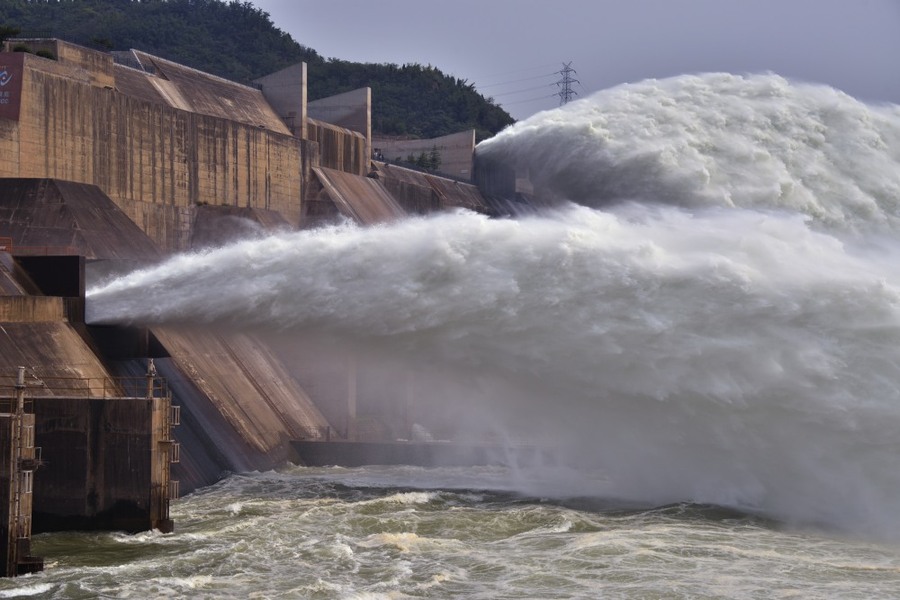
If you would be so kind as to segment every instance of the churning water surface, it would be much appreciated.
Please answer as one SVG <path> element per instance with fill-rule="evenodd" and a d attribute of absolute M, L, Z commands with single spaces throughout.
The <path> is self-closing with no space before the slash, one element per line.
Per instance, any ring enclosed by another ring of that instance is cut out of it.
<path fill-rule="evenodd" d="M 53 534 L 36 536 L 35 550 L 51 560 L 44 573 L 0 582 L 0 597 L 85 598 L 107 597 L 128 598 L 528 598 L 894 598 L 900 582 L 900 559 L 891 547 L 788 529 L 760 518 L 716 507 L 682 504 L 651 508 L 617 505 L 584 498 L 559 501 L 524 496 L 503 489 L 508 475 L 503 469 L 425 469 L 409 467 L 375 467 L 356 469 L 309 469 L 297 467 L 275 472 L 237 475 L 177 502 L 174 512 L 178 530 L 173 534 Z"/>

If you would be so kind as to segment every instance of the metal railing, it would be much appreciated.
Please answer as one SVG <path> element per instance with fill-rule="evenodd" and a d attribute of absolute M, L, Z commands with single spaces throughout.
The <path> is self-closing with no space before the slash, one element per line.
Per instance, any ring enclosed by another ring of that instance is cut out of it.
<path fill-rule="evenodd" d="M 38 39 L 42 40 L 54 38 L 52 30 L 23 30 L 7 38 L 7 40 L 14 41 L 34 40 Z"/>
<path fill-rule="evenodd" d="M 387 159 L 380 160 L 373 157 L 372 161 L 381 162 L 389 166 L 394 166 L 445 179 L 472 185 L 472 180 L 457 175 L 446 173 L 439 170 L 430 170 L 402 159 L 399 160 L 395 159 L 391 160 Z"/>
<path fill-rule="evenodd" d="M 17 398 L 14 396 L 0 396 L 0 414 L 11 414 L 16 412 L 17 408 Z M 33 402 L 26 396 L 24 400 L 24 413 L 33 413 Z M 2 390 L 0 390 L 0 394 L 3 394 Z"/>
<path fill-rule="evenodd" d="M 158 377 L 81 377 L 41 376 L 32 372 L 27 374 L 25 383 L 28 396 L 66 396 L 96 398 L 118 398 L 122 397 L 139 398 L 168 398 L 170 394 L 166 380 Z M 7 401 L 14 401 L 15 377 L 0 375 L 0 407 Z"/>
<path fill-rule="evenodd" d="M 79 248 L 72 246 L 16 246 L 7 252 L 16 256 L 59 256 L 80 255 L 84 253 Z"/>
<path fill-rule="evenodd" d="M 6 252 L 18 256 L 47 256 L 70 255 L 79 255 L 83 253 L 80 249 L 74 246 L 64 245 L 50 245 L 36 246 L 16 245 L 12 237 L 0 237 L 0 252 Z"/>

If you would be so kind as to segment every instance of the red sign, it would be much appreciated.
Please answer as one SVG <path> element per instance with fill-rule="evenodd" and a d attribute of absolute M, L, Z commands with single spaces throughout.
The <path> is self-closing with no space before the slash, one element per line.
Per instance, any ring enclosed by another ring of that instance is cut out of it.
<path fill-rule="evenodd" d="M 20 110 L 23 85 L 24 59 L 24 53 L 5 53 L 0 53 L 0 118 L 14 120 L 18 120 Z"/>

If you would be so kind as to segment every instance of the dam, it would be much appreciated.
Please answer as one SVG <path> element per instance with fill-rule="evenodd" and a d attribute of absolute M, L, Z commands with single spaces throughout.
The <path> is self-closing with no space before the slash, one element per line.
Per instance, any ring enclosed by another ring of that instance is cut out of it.
<path fill-rule="evenodd" d="M 336 97 L 307 101 L 307 65 L 297 64 L 243 86 L 140 51 L 102 53 L 57 39 L 7 39 L 0 55 L 0 69 L 7 74 L 0 111 L 0 393 L 11 406 L 4 418 L 5 498 L 22 513 L 6 526 L 7 576 L 39 569 L 40 560 L 29 555 L 29 533 L 70 529 L 173 530 L 167 503 L 233 472 L 268 470 L 289 460 L 304 462 L 297 449 L 313 443 L 318 462 L 329 441 L 341 449 L 331 456 L 357 463 L 413 437 L 415 400 L 427 393 L 407 366 L 392 374 L 407 384 L 405 393 L 384 397 L 375 374 L 345 349 L 321 353 L 313 340 L 302 349 L 284 348 L 262 335 L 237 330 L 163 326 L 94 324 L 85 320 L 85 287 L 186 252 L 199 252 L 267 232 L 292 231 L 347 221 L 364 226 L 458 208 L 493 216 L 506 212 L 504 205 L 472 185 L 474 136 L 470 131 L 430 145 L 447 152 L 444 162 L 455 170 L 451 178 L 386 162 L 372 141 L 370 89 L 365 88 Z M 479 460 L 485 449 L 461 460 Z"/>

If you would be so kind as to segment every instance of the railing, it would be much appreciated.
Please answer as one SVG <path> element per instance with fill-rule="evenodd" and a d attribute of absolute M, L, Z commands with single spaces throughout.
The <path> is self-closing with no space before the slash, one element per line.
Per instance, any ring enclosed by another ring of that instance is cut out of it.
<path fill-rule="evenodd" d="M 17 398 L 6 396 L 0 396 L 0 414 L 11 414 L 16 412 L 17 408 Z M 33 402 L 26 396 L 24 400 L 24 413 L 33 413 Z"/>
<path fill-rule="evenodd" d="M 50 39 L 54 36 L 52 30 L 23 30 L 7 38 L 9 41 L 18 40 Z"/>
<path fill-rule="evenodd" d="M 32 372 L 26 375 L 25 386 L 29 396 L 64 396 L 98 398 L 112 398 L 123 397 L 144 398 L 149 397 L 162 398 L 169 397 L 169 390 L 166 380 L 161 378 L 135 377 L 78 377 L 40 376 Z M 14 402 L 15 376 L 0 375 L 0 407 L 7 401 Z"/>
<path fill-rule="evenodd" d="M 472 180 L 460 176 L 447 173 L 437 170 L 430 170 L 413 163 L 408 162 L 404 160 L 379 160 L 372 158 L 389 166 L 394 166 L 441 178 L 455 181 L 461 183 L 472 184 Z"/>
<path fill-rule="evenodd" d="M 0 237 L 0 252 L 5 252 L 19 256 L 39 256 L 78 255 L 82 254 L 82 250 L 74 246 L 53 245 L 37 246 L 31 246 L 15 245 L 12 237 Z"/>
<path fill-rule="evenodd" d="M 57 256 L 80 255 L 84 252 L 78 248 L 73 246 L 17 246 L 7 251 L 16 256 Z"/>

